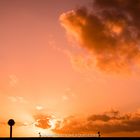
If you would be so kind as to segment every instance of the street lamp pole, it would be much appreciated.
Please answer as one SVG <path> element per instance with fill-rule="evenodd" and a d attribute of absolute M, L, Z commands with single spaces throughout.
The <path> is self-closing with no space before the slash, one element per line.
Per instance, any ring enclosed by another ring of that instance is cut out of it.
<path fill-rule="evenodd" d="M 15 123 L 16 122 L 12 119 L 11 118 L 8 122 L 8 124 L 10 127 L 10 138 L 12 138 L 12 127 Z"/>

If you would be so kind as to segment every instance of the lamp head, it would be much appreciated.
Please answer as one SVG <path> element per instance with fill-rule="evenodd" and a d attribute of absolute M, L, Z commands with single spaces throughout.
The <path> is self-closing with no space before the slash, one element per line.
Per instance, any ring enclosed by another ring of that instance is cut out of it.
<path fill-rule="evenodd" d="M 15 123 L 16 122 L 12 119 L 11 118 L 8 122 L 8 125 L 13 126 Z"/>

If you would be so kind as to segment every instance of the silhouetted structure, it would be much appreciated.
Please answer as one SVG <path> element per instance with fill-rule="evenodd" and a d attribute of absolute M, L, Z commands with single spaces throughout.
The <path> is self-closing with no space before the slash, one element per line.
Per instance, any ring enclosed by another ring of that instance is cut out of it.
<path fill-rule="evenodd" d="M 12 119 L 11 118 L 8 122 L 8 124 L 10 127 L 10 138 L 12 138 L 12 127 L 15 123 L 16 122 Z"/>
<path fill-rule="evenodd" d="M 98 131 L 98 137 L 102 136 L 100 135 L 100 131 Z"/>
<path fill-rule="evenodd" d="M 37 133 L 39 134 L 39 137 L 41 137 L 41 132 Z"/>

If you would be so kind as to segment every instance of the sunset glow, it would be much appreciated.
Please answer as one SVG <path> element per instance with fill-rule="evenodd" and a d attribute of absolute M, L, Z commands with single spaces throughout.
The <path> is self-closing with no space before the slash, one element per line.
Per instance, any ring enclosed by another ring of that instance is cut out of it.
<path fill-rule="evenodd" d="M 13 137 L 42 137 L 72 134 L 86 134 L 84 135 L 92 134 L 96 135 L 100 130 L 102 136 L 140 136 L 140 45 L 140 1 L 136 0 L 44 0 L 0 0 L 0 137 L 9 137 L 9 127 L 7 123 L 9 119 L 14 119 L 16 123 L 13 127 Z"/>

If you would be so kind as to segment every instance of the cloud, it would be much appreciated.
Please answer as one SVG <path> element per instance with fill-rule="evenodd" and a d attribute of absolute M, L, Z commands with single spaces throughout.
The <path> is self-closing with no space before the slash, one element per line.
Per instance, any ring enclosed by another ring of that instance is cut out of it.
<path fill-rule="evenodd" d="M 37 109 L 35 110 L 43 110 L 43 106 L 39 105 L 38 104 L 35 108 Z"/>
<path fill-rule="evenodd" d="M 124 133 L 140 132 L 140 112 L 122 113 L 121 113 L 117 110 L 110 110 L 110 111 L 99 114 L 95 114 L 89 115 L 88 116 L 84 118 L 79 116 L 69 116 L 62 119 L 58 118 L 55 117 L 55 116 L 47 114 L 38 114 L 33 116 L 35 121 L 34 125 L 39 128 L 46 129 L 50 130 L 56 134 L 97 134 L 98 131 L 102 132 L 101 133 L 101 135 L 110 135 L 113 133 Z M 25 126 L 29 124 L 20 124 Z"/>
<path fill-rule="evenodd" d="M 57 126 L 53 131 L 56 133 L 61 134 L 93 134 L 98 132 L 99 131 L 103 134 L 108 134 L 116 132 L 140 132 L 140 113 L 135 113 L 137 112 L 131 113 L 122 114 L 118 111 L 112 111 L 101 114 L 94 114 L 84 119 L 77 118 L 72 116 L 72 117 L 65 118 L 63 122 L 59 122 Z M 61 125 L 61 127 L 58 126 Z"/>
<path fill-rule="evenodd" d="M 16 102 L 19 103 L 28 103 L 28 102 L 24 97 L 18 96 L 8 96 L 8 98 L 11 102 L 16 103 Z"/>
<path fill-rule="evenodd" d="M 88 121 L 99 121 L 97 120 L 107 122 L 111 120 L 118 120 L 122 119 L 119 115 L 119 111 L 117 110 L 111 110 L 108 112 L 106 112 L 102 114 L 99 114 L 95 115 L 97 114 L 91 115 L 92 116 L 88 117 Z"/>
<path fill-rule="evenodd" d="M 84 7 L 64 13 L 60 16 L 60 20 L 61 24 L 66 30 L 68 34 L 73 36 L 80 44 L 82 48 L 88 51 L 88 55 L 96 62 L 94 65 L 101 70 L 107 72 L 115 72 L 119 73 L 126 72 L 131 72 L 136 70 L 139 68 L 140 58 L 140 20 L 140 15 L 139 17 L 140 9 L 140 0 L 111 0 L 113 1 L 107 0 L 94 0 L 92 8 L 90 11 Z"/>
<path fill-rule="evenodd" d="M 47 129 L 51 128 L 50 121 L 50 120 L 52 117 L 53 116 L 42 114 L 38 114 L 34 116 L 35 122 L 35 126 L 43 129 Z"/>

